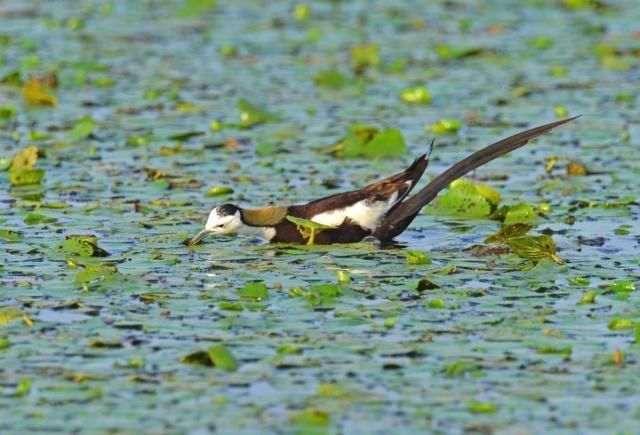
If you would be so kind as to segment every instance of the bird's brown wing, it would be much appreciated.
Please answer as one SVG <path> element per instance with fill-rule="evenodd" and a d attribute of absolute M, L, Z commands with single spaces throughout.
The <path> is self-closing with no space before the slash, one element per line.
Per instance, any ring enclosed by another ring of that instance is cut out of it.
<path fill-rule="evenodd" d="M 428 164 L 428 155 L 426 154 L 417 158 L 408 168 L 401 172 L 381 180 L 379 180 L 358 190 L 340 193 L 319 199 L 306 204 L 293 206 L 289 208 L 291 214 L 307 219 L 327 211 L 343 209 L 363 200 L 376 201 L 387 201 L 397 192 L 396 204 L 402 200 L 411 190 L 416 184 L 424 172 Z"/>

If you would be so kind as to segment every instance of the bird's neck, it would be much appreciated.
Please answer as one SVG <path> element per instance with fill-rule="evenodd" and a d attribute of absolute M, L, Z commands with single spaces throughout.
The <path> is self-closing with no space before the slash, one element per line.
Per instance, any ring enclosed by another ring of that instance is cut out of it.
<path fill-rule="evenodd" d="M 266 226 L 252 226 L 244 224 L 238 229 L 239 233 L 246 235 L 263 238 L 269 241 L 275 237 L 276 231 L 274 227 Z"/>

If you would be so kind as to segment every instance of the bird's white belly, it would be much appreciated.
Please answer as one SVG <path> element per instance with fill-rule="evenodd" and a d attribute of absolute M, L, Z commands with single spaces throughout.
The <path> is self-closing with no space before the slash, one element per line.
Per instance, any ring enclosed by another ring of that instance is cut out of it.
<path fill-rule="evenodd" d="M 268 241 L 272 240 L 275 236 L 276 232 L 275 228 L 271 227 L 257 227 L 246 225 L 242 225 L 238 230 L 238 232 L 247 235 L 251 236 L 264 238 Z"/>
<path fill-rule="evenodd" d="M 312 217 L 311 220 L 324 225 L 333 226 L 338 226 L 342 224 L 344 220 L 348 218 L 364 228 L 370 230 L 374 230 L 379 224 L 381 219 L 393 204 L 398 194 L 391 195 L 388 202 L 382 201 L 370 202 L 363 200 L 355 203 L 347 207 L 318 214 Z"/>

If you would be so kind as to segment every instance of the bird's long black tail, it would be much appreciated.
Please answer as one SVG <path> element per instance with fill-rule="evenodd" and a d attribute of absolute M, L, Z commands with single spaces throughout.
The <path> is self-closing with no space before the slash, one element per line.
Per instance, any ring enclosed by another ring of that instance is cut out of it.
<path fill-rule="evenodd" d="M 385 218 L 374 234 L 376 238 L 383 241 L 392 239 L 404 231 L 424 206 L 431 202 L 437 195 L 441 191 L 453 181 L 483 165 L 507 153 L 525 145 L 530 140 L 578 117 L 577 116 L 536 127 L 501 140 L 476 152 L 455 164 L 434 179 L 426 186 L 418 192 L 396 206 Z"/>

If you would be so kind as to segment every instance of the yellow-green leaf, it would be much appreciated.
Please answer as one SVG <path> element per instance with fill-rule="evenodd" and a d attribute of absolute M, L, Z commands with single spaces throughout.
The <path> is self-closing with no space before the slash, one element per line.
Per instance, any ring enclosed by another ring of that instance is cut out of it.
<path fill-rule="evenodd" d="M 514 224 L 510 224 L 504 225 L 495 233 L 487 237 L 484 242 L 487 243 L 503 243 L 507 240 L 511 238 L 523 236 L 534 227 L 532 225 L 524 223 L 516 223 Z"/>
<path fill-rule="evenodd" d="M 75 123 L 73 127 L 68 134 L 70 141 L 76 141 L 84 139 L 90 135 L 95 127 L 95 121 L 89 116 L 85 116 Z"/>
<path fill-rule="evenodd" d="M 511 238 L 505 241 L 506 243 L 516 255 L 522 258 L 536 262 L 545 259 L 550 259 L 559 264 L 564 264 L 564 262 L 556 253 L 555 243 L 551 237 L 547 235 L 542 235 L 540 236 L 526 236 Z"/>
<path fill-rule="evenodd" d="M 427 104 L 431 102 L 431 95 L 428 89 L 424 86 L 417 86 L 403 89 L 400 94 L 401 99 L 405 102 L 413 104 Z"/>
<path fill-rule="evenodd" d="M 9 171 L 9 181 L 12 186 L 18 186 L 33 185 L 40 184 L 45 176 L 45 170 L 41 169 L 22 169 L 20 170 L 13 170 Z"/>
<path fill-rule="evenodd" d="M 363 44 L 351 48 L 350 52 L 351 60 L 351 65 L 354 72 L 361 73 L 370 68 L 378 66 L 380 63 L 380 59 L 379 46 L 375 44 Z"/>
<path fill-rule="evenodd" d="M 204 196 L 211 197 L 230 194 L 234 192 L 233 188 L 226 186 L 215 186 L 207 189 Z"/>
<path fill-rule="evenodd" d="M 443 119 L 434 123 L 430 126 L 430 130 L 432 134 L 438 135 L 453 134 L 457 133 L 462 126 L 463 125 L 462 121 L 454 119 Z"/>
<path fill-rule="evenodd" d="M 222 369 L 228 371 L 234 371 L 238 369 L 238 364 L 236 360 L 229 350 L 223 345 L 216 345 L 209 348 L 207 352 L 214 366 Z"/>
<path fill-rule="evenodd" d="M 22 91 L 23 97 L 29 105 L 54 106 L 58 106 L 58 100 L 56 96 L 50 93 L 46 87 L 42 85 L 40 81 L 36 78 L 32 78 L 25 83 Z"/>
<path fill-rule="evenodd" d="M 268 296 L 268 289 L 265 283 L 261 282 L 256 282 L 252 283 L 249 283 L 241 289 L 237 290 L 237 294 L 244 299 L 248 299 L 256 301 L 260 301 L 266 299 Z"/>
<path fill-rule="evenodd" d="M 239 126 L 242 128 L 247 128 L 273 120 L 275 116 L 251 103 L 245 99 L 241 99 L 237 101 L 237 107 L 240 112 L 240 122 Z"/>
<path fill-rule="evenodd" d="M 34 144 L 23 149 L 16 154 L 13 158 L 9 167 L 9 171 L 15 171 L 31 169 L 35 166 L 38 158 L 38 148 Z"/>

